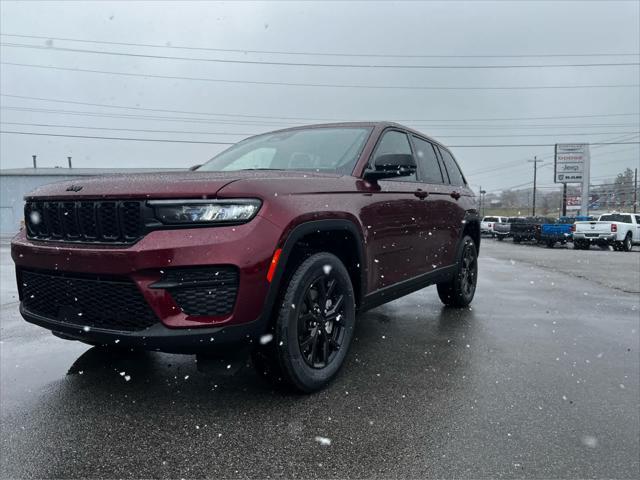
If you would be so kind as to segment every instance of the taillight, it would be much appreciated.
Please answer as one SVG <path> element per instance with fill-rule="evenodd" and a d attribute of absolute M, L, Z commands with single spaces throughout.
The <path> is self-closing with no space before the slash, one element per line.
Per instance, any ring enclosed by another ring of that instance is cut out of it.
<path fill-rule="evenodd" d="M 617 232 L 617 224 L 611 224 L 611 232 Z"/>
<path fill-rule="evenodd" d="M 576 231 L 576 227 L 575 225 L 571 225 L 570 229 L 570 233 L 571 231 L 572 233 Z"/>
<path fill-rule="evenodd" d="M 488 226 L 488 228 L 492 228 L 493 226 L 493 224 L 489 223 Z"/>

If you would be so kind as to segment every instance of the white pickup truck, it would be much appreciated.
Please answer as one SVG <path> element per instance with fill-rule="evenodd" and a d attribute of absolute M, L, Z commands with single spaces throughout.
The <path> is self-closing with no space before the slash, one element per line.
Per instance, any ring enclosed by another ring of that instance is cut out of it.
<path fill-rule="evenodd" d="M 634 245 L 640 245 L 640 215 L 629 213 L 609 213 L 601 215 L 597 221 L 586 221 L 576 222 L 573 227 L 573 241 L 575 249 L 588 249 L 591 244 L 597 244 L 603 248 L 607 248 L 611 245 L 618 251 L 630 251 Z"/>
<path fill-rule="evenodd" d="M 496 216 L 486 216 L 482 218 L 481 225 L 481 234 L 488 234 L 492 236 L 495 236 L 494 232 L 494 228 L 495 224 L 501 223 L 506 221 L 506 217 Z"/>

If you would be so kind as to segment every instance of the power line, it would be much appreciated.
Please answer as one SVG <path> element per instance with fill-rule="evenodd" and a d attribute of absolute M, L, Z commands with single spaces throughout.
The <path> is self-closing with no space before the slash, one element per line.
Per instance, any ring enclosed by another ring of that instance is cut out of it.
<path fill-rule="evenodd" d="M 36 127 L 70 128 L 79 129 L 104 130 L 125 131 L 155 133 L 186 134 L 219 135 L 250 136 L 258 135 L 261 133 L 251 132 L 211 132 L 199 131 L 177 130 L 162 130 L 140 129 L 124 128 L 102 127 L 97 127 L 81 125 L 49 124 L 38 123 L 8 122 L 2 121 L 1 123 L 7 125 L 29 126 Z M 591 133 L 572 133 L 526 134 L 504 135 L 436 135 L 440 138 L 498 138 L 521 137 L 548 137 L 568 135 L 574 136 L 595 135 L 610 135 L 627 133 L 629 134 L 637 132 L 593 132 Z"/>
<path fill-rule="evenodd" d="M 0 133 L 24 135 L 49 136 L 56 137 L 83 138 L 101 139 L 110 140 L 122 140 L 178 143 L 212 144 L 231 145 L 237 142 L 213 142 L 207 141 L 185 140 L 157 139 L 146 139 L 134 138 L 112 137 L 87 136 L 79 135 L 57 134 L 0 130 Z M 521 147 L 548 146 L 553 146 L 556 144 L 498 144 L 486 145 L 449 145 L 448 148 L 498 148 Z M 629 144 L 640 144 L 640 142 L 603 142 L 599 143 L 592 143 L 592 145 Z"/>
<path fill-rule="evenodd" d="M 162 55 L 157 55 L 99 50 L 82 49 L 74 48 L 1 42 L 0 46 L 14 48 L 20 48 L 55 51 L 141 58 L 168 60 L 190 61 L 231 64 L 258 65 L 325 68 L 402 69 L 425 69 L 429 70 L 454 69 L 489 69 L 493 70 L 500 69 L 564 68 L 582 68 L 634 66 L 639 66 L 640 62 L 583 63 L 561 64 L 529 64 L 495 65 L 437 65 L 381 64 L 352 64 L 296 62 L 249 60 L 191 57 L 185 57 Z"/>
<path fill-rule="evenodd" d="M 171 113 L 213 116 L 240 117 L 264 119 L 304 120 L 317 121 L 349 121 L 342 118 L 295 117 L 286 116 L 255 115 L 231 113 L 216 113 L 197 111 L 176 110 L 107 104 L 85 102 L 70 100 L 57 99 L 19 95 L 5 94 L 0 94 L 0 96 L 30 100 L 72 104 L 110 108 Z M 635 116 L 640 118 L 640 112 L 633 113 L 592 114 L 570 115 L 546 116 L 522 117 L 463 118 L 455 119 L 400 119 L 399 122 L 435 122 L 488 121 L 542 120 L 561 119 L 572 119 L 606 117 Z"/>
<path fill-rule="evenodd" d="M 78 125 L 49 124 L 33 123 L 10 122 L 1 121 L 0 124 L 8 125 L 38 127 L 61 128 L 83 129 L 92 130 L 123 131 L 132 132 L 155 133 L 182 134 L 220 135 L 231 136 L 253 136 L 258 135 L 258 133 L 226 132 L 210 132 L 196 131 L 174 130 L 137 129 L 127 128 L 101 127 Z"/>
<path fill-rule="evenodd" d="M 2 36 L 20 38 L 41 39 L 50 41 L 54 40 L 72 42 L 96 44 L 171 49 L 224 52 L 231 53 L 254 54 L 285 55 L 320 56 L 349 57 L 396 58 L 533 58 L 556 57 L 595 57 L 618 56 L 638 56 L 640 53 L 604 53 L 600 52 L 596 53 L 520 54 L 449 55 L 439 54 L 401 54 L 359 53 L 331 52 L 312 52 L 269 50 L 231 49 L 174 45 L 170 44 L 154 44 L 91 40 L 74 38 L 46 36 L 1 33 Z"/>
<path fill-rule="evenodd" d="M 30 135 L 39 136 L 62 137 L 71 138 L 94 139 L 108 140 L 152 142 L 175 143 L 203 144 L 226 145 L 232 145 L 237 142 L 221 142 L 203 141 L 181 140 L 159 139 L 146 139 L 140 138 L 118 137 L 106 137 L 96 136 L 78 135 L 62 134 L 42 133 L 15 131 L 10 131 L 0 130 L 0 133 L 5 134 Z"/>
<path fill-rule="evenodd" d="M 483 169 L 466 174 L 469 175 L 480 176 L 497 171 L 512 168 L 520 168 L 526 166 L 524 162 L 527 158 L 511 161 L 487 169 Z M 636 134 L 630 135 L 627 134 L 623 135 L 617 135 L 606 140 L 610 142 L 614 142 L 624 140 L 630 140 L 636 138 L 640 135 Z M 632 147 L 605 153 L 608 155 L 633 150 L 637 147 Z M 554 157 L 554 153 L 543 155 L 537 155 L 539 159 L 546 160 Z M 592 148 L 595 149 L 607 148 L 608 145 L 597 145 Z M 550 164 L 545 164 L 540 167 L 541 168 L 552 165 Z"/>
<path fill-rule="evenodd" d="M 294 126 L 304 126 L 304 124 L 287 122 L 275 122 L 223 119 L 203 119 L 184 117 L 160 116 L 104 112 L 82 111 L 26 107 L 0 106 L 1 110 L 45 113 L 56 114 L 90 116 L 110 118 L 142 119 L 149 120 L 193 123 L 204 124 L 211 123 L 215 124 L 238 125 Z M 511 125 L 461 125 L 439 124 L 424 125 L 429 128 L 452 129 L 495 130 L 515 129 L 519 130 L 528 129 L 544 129 L 552 127 L 559 128 L 615 128 L 619 127 L 632 128 L 637 127 L 640 123 L 597 124 L 523 124 L 515 126 Z"/>
<path fill-rule="evenodd" d="M 213 119 L 203 119 L 184 117 L 159 116 L 136 114 L 67 110 L 26 107 L 0 106 L 2 110 L 55 114 L 89 116 L 111 118 L 141 119 L 159 121 L 182 122 L 202 124 L 248 125 L 269 126 L 304 126 L 302 123 L 254 121 L 249 120 Z M 507 125 L 459 125 L 439 124 L 425 125 L 430 128 L 451 129 L 494 130 L 516 129 L 520 130 L 525 129 L 543 129 L 552 127 L 561 128 L 599 128 L 603 127 L 610 128 L 622 127 L 631 128 L 637 127 L 640 123 L 621 123 L 617 124 L 555 124 L 551 125 L 545 124 L 522 124 L 517 126 Z"/>
<path fill-rule="evenodd" d="M 199 81 L 219 83 L 283 86 L 329 88 L 385 89 L 398 90 L 429 90 L 442 91 L 473 90 L 522 90 L 545 89 L 567 89 L 590 88 L 638 88 L 640 84 L 579 85 L 526 86 L 490 87 L 465 87 L 431 86 L 370 85 L 354 84 L 307 83 L 246 80 L 215 79 L 206 77 L 194 77 L 122 72 L 65 67 L 7 62 L 0 62 L 1 65 L 46 69 L 53 70 L 92 73 L 143 78 L 157 78 L 171 80 L 180 80 Z"/>

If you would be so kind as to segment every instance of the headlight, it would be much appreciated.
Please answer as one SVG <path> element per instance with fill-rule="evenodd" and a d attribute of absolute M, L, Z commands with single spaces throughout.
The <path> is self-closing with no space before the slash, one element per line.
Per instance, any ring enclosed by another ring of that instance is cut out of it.
<path fill-rule="evenodd" d="M 191 224 L 242 223 L 247 222 L 255 216 L 261 205 L 261 201 L 257 199 L 226 199 L 224 200 L 155 200 L 147 202 L 154 208 L 156 218 L 166 224 Z"/>

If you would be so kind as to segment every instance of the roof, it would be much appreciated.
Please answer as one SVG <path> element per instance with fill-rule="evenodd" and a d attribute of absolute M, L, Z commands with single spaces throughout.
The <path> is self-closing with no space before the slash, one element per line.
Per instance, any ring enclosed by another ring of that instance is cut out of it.
<path fill-rule="evenodd" d="M 111 174 L 155 173 L 159 172 L 180 171 L 188 170 L 186 168 L 182 169 L 176 168 L 165 168 L 161 169 L 155 168 L 34 168 L 17 168 L 15 169 L 0 169 L 0 176 L 95 176 Z"/>

